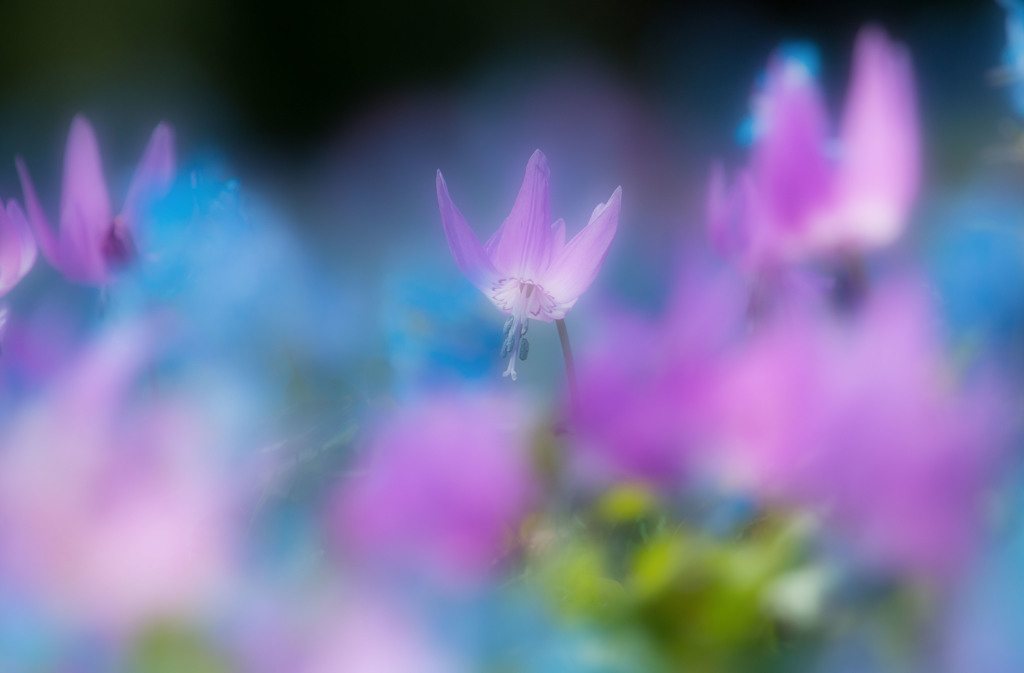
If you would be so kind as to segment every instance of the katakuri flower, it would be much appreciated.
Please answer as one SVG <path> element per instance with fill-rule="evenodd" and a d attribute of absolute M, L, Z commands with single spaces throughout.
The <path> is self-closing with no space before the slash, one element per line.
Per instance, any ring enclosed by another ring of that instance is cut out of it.
<path fill-rule="evenodd" d="M 530 506 L 534 491 L 533 479 L 523 441 L 528 418 L 518 404 L 511 400 L 436 396 L 388 417 L 371 435 L 369 449 L 359 471 L 339 490 L 335 507 L 335 526 L 340 540 L 352 559 L 378 569 L 421 570 L 443 581 L 472 582 L 487 578 L 501 557 L 509 531 L 514 531 Z"/>
<path fill-rule="evenodd" d="M 190 404 L 166 396 L 151 400 L 132 394 L 140 371 L 151 358 L 154 323 L 118 327 L 82 353 L 41 397 L 18 408 L 0 433 L 0 584 L 17 586 L 48 618 L 79 628 L 129 634 L 156 621 L 191 617 L 208 609 L 227 585 L 234 550 L 233 487 L 225 481 L 226 471 L 211 457 L 212 437 L 207 424 Z"/>
<path fill-rule="evenodd" d="M 734 354 L 720 381 L 721 402 L 715 418 L 722 436 L 711 460 L 720 461 L 728 481 L 749 487 L 770 498 L 816 508 L 853 540 L 868 559 L 890 566 L 941 575 L 962 569 L 978 539 L 988 494 L 1005 458 L 1003 445 L 1013 425 L 1004 385 L 983 371 L 970 379 L 952 374 L 927 296 L 915 287 L 880 286 L 858 313 L 837 321 L 816 310 L 795 311 L 768 324 Z"/>
<path fill-rule="evenodd" d="M 92 126 L 84 116 L 78 114 L 72 122 L 65 153 L 59 233 L 54 232 L 39 202 L 27 167 L 20 157 L 15 160 L 24 194 L 27 213 L 44 255 L 51 264 L 73 281 L 90 285 L 106 285 L 118 269 L 132 262 L 136 256 L 135 237 L 138 222 L 148 201 L 165 196 L 173 183 L 175 168 L 174 135 L 170 126 L 162 122 L 154 130 L 130 184 L 122 209 L 118 215 L 113 216 L 96 138 Z"/>
<path fill-rule="evenodd" d="M 0 298 L 5 295 L 18 284 L 34 265 L 38 253 L 35 239 L 32 234 L 23 211 L 16 201 L 10 199 L 5 210 L 0 203 Z M 7 321 L 8 310 L 6 306 L 0 304 L 0 339 L 2 339 Z"/>
<path fill-rule="evenodd" d="M 37 247 L 24 213 L 16 201 L 10 200 L 7 204 L 6 210 L 0 207 L 0 297 L 6 295 L 32 269 L 37 257 Z"/>
<path fill-rule="evenodd" d="M 549 171 L 544 153 L 537 149 L 530 158 L 523 183 L 511 212 L 499 229 L 482 245 L 450 198 L 444 178 L 438 170 L 436 184 L 443 226 L 453 256 L 461 271 L 479 289 L 508 317 L 502 354 L 511 356 L 505 375 L 516 379 L 515 359 L 527 359 L 529 345 L 525 336 L 530 318 L 547 322 L 563 319 L 579 297 L 595 280 L 616 232 L 620 209 L 621 187 L 615 189 L 609 200 L 595 208 L 586 227 L 566 244 L 564 221 L 560 219 L 552 224 L 550 218 Z"/>
<path fill-rule="evenodd" d="M 708 225 L 712 242 L 724 253 L 757 270 L 819 254 L 855 253 L 890 245 L 902 233 L 917 192 L 920 170 L 920 147 L 912 66 L 905 48 L 891 41 L 882 30 L 870 27 L 859 32 L 855 47 L 851 80 L 837 137 L 833 141 L 823 97 L 805 52 L 781 49 L 773 57 L 753 102 L 751 162 L 731 187 L 720 165 L 713 168 L 708 201 Z"/>

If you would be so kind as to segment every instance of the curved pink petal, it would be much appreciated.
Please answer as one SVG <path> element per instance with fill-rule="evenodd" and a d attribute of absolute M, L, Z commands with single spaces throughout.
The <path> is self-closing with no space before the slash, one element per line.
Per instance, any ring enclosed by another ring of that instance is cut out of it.
<path fill-rule="evenodd" d="M 769 66 L 763 90 L 755 99 L 755 115 L 760 133 L 753 147 L 751 170 L 766 207 L 775 226 L 787 233 L 803 230 L 815 212 L 819 210 L 831 195 L 832 171 L 826 152 L 828 137 L 827 115 L 821 93 L 808 67 L 797 59 L 778 54 Z"/>
<path fill-rule="evenodd" d="M 97 142 L 91 125 L 83 115 L 77 115 L 72 122 L 65 155 L 60 224 L 61 249 L 66 261 L 77 260 L 84 272 L 78 280 L 95 282 L 105 278 L 107 269 L 102 254 L 102 246 L 113 220 Z"/>
<path fill-rule="evenodd" d="M 450 250 L 460 270 L 475 286 L 486 292 L 490 290 L 497 274 L 483 247 L 451 199 L 442 174 L 438 170 L 436 181 L 437 196 L 444 229 Z"/>
<path fill-rule="evenodd" d="M 551 259 L 552 233 L 550 214 L 550 191 L 549 184 L 550 174 L 545 155 L 537 149 L 529 160 L 522 185 L 512 209 L 499 231 L 487 244 L 494 266 L 503 274 L 527 280 L 535 279 L 547 266 Z"/>
<path fill-rule="evenodd" d="M 122 211 L 122 216 L 126 226 L 130 228 L 134 226 L 144 206 L 147 199 L 158 199 L 166 195 L 174 181 L 176 166 L 173 129 L 167 123 L 161 123 L 155 129 L 149 141 L 134 175 L 127 194 Z"/>
<path fill-rule="evenodd" d="M 20 279 L 21 259 L 21 251 L 20 236 L 11 219 L 4 210 L 0 207 L 0 296 L 4 295 L 14 287 Z"/>
<path fill-rule="evenodd" d="M 5 294 L 19 282 L 33 266 L 37 255 L 37 247 L 24 214 L 16 202 L 11 199 L 6 210 L 0 209 L 0 295 Z"/>
<path fill-rule="evenodd" d="M 708 189 L 706 212 L 708 237 L 714 249 L 724 256 L 731 256 L 740 252 L 737 239 L 738 211 L 743 190 L 731 190 L 728 185 L 724 169 L 721 163 L 716 161 L 712 166 Z"/>
<path fill-rule="evenodd" d="M 22 188 L 28 219 L 35 233 L 35 237 L 44 255 L 52 266 L 60 270 L 64 270 L 64 260 L 62 259 L 58 239 L 47 218 L 40 204 L 28 169 L 21 157 L 17 157 L 15 162 Z"/>
<path fill-rule="evenodd" d="M 566 241 L 566 226 L 564 220 L 560 218 L 552 226 L 552 236 L 551 253 L 552 257 L 558 254 L 565 245 Z"/>
<path fill-rule="evenodd" d="M 38 247 L 24 212 L 16 200 L 12 199 L 8 201 L 6 212 L 13 222 L 18 233 L 21 246 L 21 266 L 20 273 L 23 278 L 35 264 L 38 254 Z"/>
<path fill-rule="evenodd" d="M 840 131 L 841 158 L 838 180 L 843 209 L 837 243 L 875 246 L 889 244 L 901 233 L 918 188 L 920 169 L 920 145 L 912 64 L 906 49 L 893 43 L 881 29 L 867 27 L 860 32 L 856 42 L 852 75 Z"/>
<path fill-rule="evenodd" d="M 563 247 L 552 261 L 541 282 L 543 286 L 558 303 L 566 303 L 574 301 L 593 283 L 603 263 L 610 245 L 616 233 L 621 203 L 621 187 L 617 187 L 607 202 L 596 207 L 587 226 Z"/>

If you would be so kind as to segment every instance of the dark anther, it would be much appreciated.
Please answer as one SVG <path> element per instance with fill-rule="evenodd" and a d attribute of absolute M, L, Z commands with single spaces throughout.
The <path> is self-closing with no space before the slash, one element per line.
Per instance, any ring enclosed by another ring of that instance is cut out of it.
<path fill-rule="evenodd" d="M 523 338 L 520 342 L 519 351 L 519 359 L 523 361 L 527 360 L 529 352 L 529 343 L 527 339 Z"/>

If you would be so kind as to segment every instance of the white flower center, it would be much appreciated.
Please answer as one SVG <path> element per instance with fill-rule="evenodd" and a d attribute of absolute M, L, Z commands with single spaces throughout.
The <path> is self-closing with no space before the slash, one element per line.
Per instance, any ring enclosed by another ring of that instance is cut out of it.
<path fill-rule="evenodd" d="M 502 355 L 510 354 L 509 366 L 503 374 L 516 381 L 517 375 L 515 367 L 517 357 L 526 361 L 529 350 L 529 343 L 524 337 L 528 329 L 529 318 L 550 317 L 557 311 L 558 304 L 544 288 L 533 281 L 514 278 L 503 278 L 493 286 L 490 298 L 499 309 L 511 317 L 506 324 Z"/>

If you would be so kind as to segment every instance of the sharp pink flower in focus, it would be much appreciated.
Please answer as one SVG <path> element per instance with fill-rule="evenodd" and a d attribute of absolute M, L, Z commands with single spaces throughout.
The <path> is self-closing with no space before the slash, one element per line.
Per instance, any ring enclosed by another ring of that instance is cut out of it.
<path fill-rule="evenodd" d="M 860 314 L 838 322 L 812 313 L 767 324 L 733 360 L 723 380 L 720 421 L 723 437 L 716 452 L 731 480 L 783 501 L 820 507 L 829 519 L 847 531 L 868 555 L 881 562 L 939 573 L 956 570 L 969 554 L 976 534 L 986 488 L 1002 456 L 1000 448 L 1009 428 L 1005 393 L 990 381 L 973 385 L 958 384 L 948 366 L 926 302 L 917 291 L 882 287 Z"/>
<path fill-rule="evenodd" d="M 709 236 L 720 252 L 734 258 L 750 269 L 760 269 L 799 260 L 810 255 L 864 251 L 892 244 L 903 231 L 918 188 L 921 158 L 913 73 L 907 49 L 891 41 L 882 30 L 870 26 L 859 33 L 854 50 L 853 69 L 838 135 L 833 139 L 821 91 L 807 62 L 781 49 L 772 57 L 763 84 L 753 99 L 753 143 L 749 165 L 730 187 L 720 164 L 713 166 L 707 205 Z"/>
<path fill-rule="evenodd" d="M 51 617 L 89 629 L 107 629 L 128 634 L 154 620 L 190 615 L 208 605 L 227 582 L 232 550 L 232 489 L 218 468 L 209 462 L 209 440 L 193 412 L 169 401 L 129 405 L 129 392 L 140 368 L 148 358 L 148 329 L 133 327 L 114 332 L 85 354 L 42 400 L 21 410 L 0 435 L 0 564 L 4 578 L 30 593 Z"/>
<path fill-rule="evenodd" d="M 91 285 L 104 285 L 111 281 L 114 272 L 135 260 L 137 227 L 148 201 L 165 196 L 173 183 L 175 168 L 174 136 L 171 127 L 161 122 L 154 131 L 133 176 L 121 212 L 115 216 L 112 211 L 96 138 L 91 125 L 84 116 L 77 115 L 72 122 L 66 148 L 58 233 L 52 229 L 37 196 L 27 166 L 20 157 L 16 161 L 28 216 L 44 255 L 52 265 L 73 281 Z"/>
<path fill-rule="evenodd" d="M 522 436 L 525 430 L 523 416 L 497 400 L 484 398 L 471 400 L 437 399 L 403 411 L 380 427 L 372 437 L 364 466 L 338 494 L 336 523 L 344 549 L 357 558 L 409 569 L 424 569 L 440 578 L 473 581 L 489 575 L 502 553 L 507 536 L 513 533 L 532 496 L 532 481 Z"/>
<path fill-rule="evenodd" d="M 496 232 L 482 245 L 452 201 L 442 174 L 438 170 L 436 184 L 442 222 L 451 252 L 461 272 L 505 314 L 509 316 L 503 353 L 511 355 L 505 375 L 516 379 L 516 357 L 525 359 L 529 348 L 523 338 L 530 318 L 547 322 L 564 318 L 580 296 L 595 280 L 616 232 L 620 211 L 621 187 L 615 189 L 608 201 L 595 208 L 586 227 L 566 243 L 565 223 L 560 219 L 552 224 L 550 217 L 549 171 L 545 155 L 538 149 L 530 158 L 523 183 L 510 214 Z"/>

